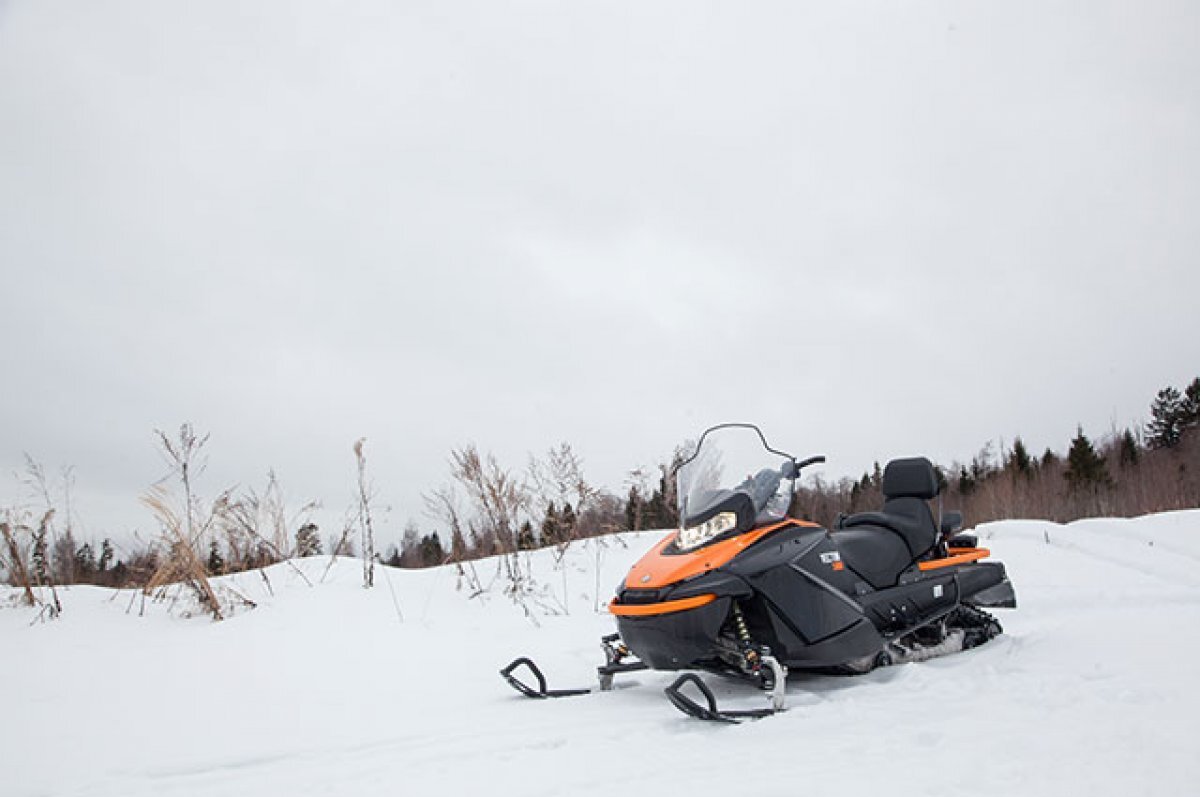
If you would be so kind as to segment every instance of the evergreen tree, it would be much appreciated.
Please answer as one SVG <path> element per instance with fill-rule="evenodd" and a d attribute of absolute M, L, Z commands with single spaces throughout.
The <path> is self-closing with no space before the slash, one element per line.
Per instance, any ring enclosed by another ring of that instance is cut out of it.
<path fill-rule="evenodd" d="M 219 546 L 216 540 L 210 541 L 210 550 L 206 565 L 206 568 L 209 575 L 221 575 L 225 572 L 226 564 L 220 552 Z"/>
<path fill-rule="evenodd" d="M 1185 389 L 1183 399 L 1182 424 L 1185 429 L 1200 425 L 1200 377 L 1196 377 Z"/>
<path fill-rule="evenodd" d="M 574 510 L 569 502 L 564 502 L 559 518 L 560 531 L 558 542 L 567 542 L 574 539 L 576 526 L 578 519 Z"/>
<path fill-rule="evenodd" d="M 1151 406 L 1151 419 L 1146 428 L 1146 440 L 1150 448 L 1156 449 L 1173 447 L 1178 444 L 1181 438 L 1188 409 L 1183 396 L 1176 388 L 1169 386 L 1159 391 Z"/>
<path fill-rule="evenodd" d="M 537 547 L 537 542 L 532 525 L 527 519 L 521 526 L 517 535 L 517 546 L 519 550 L 532 550 Z M 424 559 L 424 552 L 425 538 L 422 541 L 422 551 Z M 543 540 L 550 544 L 544 537 Z"/>
<path fill-rule="evenodd" d="M 654 529 L 663 529 L 672 527 L 665 505 L 665 501 L 661 490 L 655 490 L 645 505 L 643 519 L 643 528 Z"/>
<path fill-rule="evenodd" d="M 441 565 L 446 559 L 445 552 L 439 538 L 436 533 L 431 533 L 422 537 L 420 544 L 420 553 L 423 566 L 430 567 Z M 527 527 L 532 537 L 532 527 L 527 521 L 522 528 L 523 533 Z"/>
<path fill-rule="evenodd" d="M 1013 469 L 1015 474 L 1028 478 L 1032 477 L 1033 465 L 1033 461 L 1020 437 L 1017 437 L 1014 442 L 1010 463 Z"/>
<path fill-rule="evenodd" d="M 960 470 L 958 481 L 958 490 L 961 495 L 966 496 L 971 494 L 977 486 L 975 478 L 968 471 L 964 465 Z"/>
<path fill-rule="evenodd" d="M 1053 466 L 1058 462 L 1058 457 L 1050 448 L 1046 448 L 1041 458 L 1041 468 L 1047 468 Z"/>
<path fill-rule="evenodd" d="M 1122 468 L 1129 467 L 1137 467 L 1140 456 L 1140 451 L 1135 437 L 1131 430 L 1126 429 L 1121 436 L 1119 442 L 1119 453 L 1118 458 L 1119 464 Z"/>
<path fill-rule="evenodd" d="M 629 495 L 625 507 L 625 529 L 631 531 L 640 530 L 642 514 L 642 501 L 637 486 L 635 485 L 630 488 Z"/>
<path fill-rule="evenodd" d="M 106 572 L 114 557 L 114 551 L 110 539 L 106 538 L 102 541 L 101 552 L 97 566 L 98 571 L 102 574 Z"/>
<path fill-rule="evenodd" d="M 396 544 L 394 543 L 389 546 L 384 563 L 390 567 L 399 568 L 403 566 L 403 563 L 400 551 Z M 305 554 L 299 554 L 302 556 Z"/>
<path fill-rule="evenodd" d="M 77 549 L 75 556 L 75 570 L 76 579 L 80 582 L 88 582 L 97 569 L 97 563 L 93 548 L 90 543 L 86 542 Z"/>
<path fill-rule="evenodd" d="M 1068 465 L 1064 475 L 1073 490 L 1111 486 L 1112 482 L 1104 460 L 1096 451 L 1092 443 L 1082 431 L 1082 427 L 1078 427 L 1076 436 L 1073 440 L 1067 457 Z"/>
<path fill-rule="evenodd" d="M 296 555 L 300 557 L 316 556 L 322 554 L 322 545 L 317 524 L 310 522 L 300 528 L 296 533 Z"/>
<path fill-rule="evenodd" d="M 552 545 L 556 544 L 560 541 L 561 531 L 561 526 L 559 514 L 554 502 L 549 502 L 541 526 L 541 539 L 545 545 Z"/>

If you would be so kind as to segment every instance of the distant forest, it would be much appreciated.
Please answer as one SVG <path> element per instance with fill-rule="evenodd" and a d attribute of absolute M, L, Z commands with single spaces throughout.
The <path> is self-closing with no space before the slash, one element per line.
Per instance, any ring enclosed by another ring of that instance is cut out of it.
<path fill-rule="evenodd" d="M 288 509 L 273 473 L 262 491 L 232 489 L 206 501 L 196 494 L 194 461 L 208 440 L 185 423 L 176 436 L 157 431 L 160 446 L 173 467 L 173 487 L 154 486 L 141 499 L 158 521 L 162 533 L 151 541 L 118 550 L 111 540 L 78 541 L 67 511 L 59 523 L 59 504 L 69 505 L 69 492 L 56 499 L 41 466 L 29 459 L 27 478 L 44 507 L 0 510 L 0 571 L 7 583 L 23 588 L 29 604 L 48 592 L 53 599 L 35 601 L 55 612 L 58 585 L 82 583 L 151 589 L 185 580 L 218 605 L 206 582 L 210 576 L 253 569 L 296 557 L 361 555 L 365 582 L 370 587 L 374 563 L 414 568 L 472 561 L 497 554 L 513 554 L 510 567 L 519 567 L 518 552 L 552 545 L 564 549 L 576 540 L 627 530 L 670 528 L 677 524 L 672 473 L 685 454 L 679 448 L 653 471 L 631 470 L 622 495 L 592 486 L 585 477 L 581 460 L 565 442 L 520 469 L 507 468 L 472 445 L 451 452 L 449 480 L 424 496 L 429 529 L 410 524 L 399 543 L 377 551 L 374 538 L 374 502 L 362 440 L 355 444 L 359 499 L 336 534 L 325 536 L 308 518 L 314 505 Z M 962 511 L 968 526 L 1006 518 L 1036 518 L 1065 522 L 1090 516 L 1128 516 L 1200 506 L 1200 378 L 1183 388 L 1163 387 L 1149 405 L 1150 422 L 1092 439 L 1077 427 L 1065 451 L 1030 452 L 1019 437 L 1006 446 L 987 444 L 968 462 L 936 467 L 943 493 L 936 499 L 945 509 Z M 838 516 L 881 506 L 882 465 L 876 463 L 859 478 L 828 482 L 818 477 L 798 488 L 790 513 L 829 526 Z"/>

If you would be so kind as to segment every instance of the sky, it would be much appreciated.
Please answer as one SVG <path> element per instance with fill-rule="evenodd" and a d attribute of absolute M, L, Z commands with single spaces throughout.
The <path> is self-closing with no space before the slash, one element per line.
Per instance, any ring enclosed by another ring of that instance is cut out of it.
<path fill-rule="evenodd" d="M 629 469 L 652 466 L 713 422 L 756 421 L 774 444 L 798 455 L 827 454 L 826 478 L 859 475 L 875 461 L 916 454 L 967 462 L 987 440 L 1023 438 L 1032 450 L 1065 449 L 1078 424 L 1093 437 L 1144 420 L 1156 391 L 1200 376 L 1200 224 L 1200 6 L 1189 2 L 758 2 L 320 2 L 0 1 L 0 375 L 0 507 L 34 503 L 19 476 L 27 453 L 53 474 L 72 467 L 75 521 L 85 537 L 155 527 L 137 497 L 167 472 L 153 434 L 189 422 L 209 437 L 203 495 L 237 484 L 261 489 L 273 468 L 293 505 L 320 499 L 327 533 L 353 500 L 355 439 L 363 438 L 388 537 L 410 520 L 429 527 L 420 496 L 447 481 L 449 451 L 471 442 L 514 469 L 561 440 L 571 443 L 592 482 L 621 493 Z"/>

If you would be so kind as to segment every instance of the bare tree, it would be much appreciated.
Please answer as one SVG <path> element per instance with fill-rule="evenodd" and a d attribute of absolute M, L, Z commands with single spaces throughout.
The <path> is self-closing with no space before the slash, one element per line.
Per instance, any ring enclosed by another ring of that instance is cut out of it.
<path fill-rule="evenodd" d="M 451 451 L 451 470 L 453 478 L 464 490 L 475 511 L 479 534 L 484 539 L 494 539 L 507 583 L 506 591 L 514 600 L 524 606 L 524 599 L 531 586 L 522 564 L 516 536 L 522 515 L 526 512 L 530 494 L 525 483 L 500 466 L 494 455 L 481 456 L 473 444 Z"/>
<path fill-rule="evenodd" d="M 448 561 L 456 566 L 457 580 L 456 589 L 460 590 L 466 585 L 469 594 L 468 599 L 483 596 L 483 588 L 477 570 L 472 559 L 474 552 L 468 547 L 467 538 L 464 532 L 463 513 L 459 499 L 452 485 L 444 485 L 431 492 L 423 495 L 427 515 L 436 520 L 449 529 L 450 539 Z"/>

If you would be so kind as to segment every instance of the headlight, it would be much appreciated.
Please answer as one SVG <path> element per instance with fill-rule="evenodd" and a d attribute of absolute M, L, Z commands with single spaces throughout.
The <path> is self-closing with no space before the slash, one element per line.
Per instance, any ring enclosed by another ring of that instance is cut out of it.
<path fill-rule="evenodd" d="M 679 550 L 685 551 L 697 548 L 717 536 L 735 528 L 737 524 L 737 518 L 736 513 L 727 511 L 719 513 L 701 524 L 687 528 L 683 528 L 679 531 L 677 546 Z"/>

